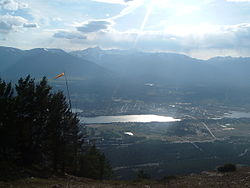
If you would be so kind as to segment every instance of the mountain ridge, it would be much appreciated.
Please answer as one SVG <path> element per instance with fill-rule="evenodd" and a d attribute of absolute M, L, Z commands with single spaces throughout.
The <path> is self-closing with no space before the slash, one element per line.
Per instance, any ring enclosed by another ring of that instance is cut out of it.
<path fill-rule="evenodd" d="M 21 50 L 14 48 L 4 47 L 0 47 L 0 55 L 3 54 L 2 56 L 1 71 L 3 76 L 11 79 L 16 78 L 30 74 L 36 77 L 41 77 L 43 76 L 52 77 L 57 74 L 66 71 L 70 77 L 81 77 L 95 79 L 91 74 L 92 72 L 98 73 L 99 77 L 109 75 L 109 71 L 108 71 L 92 62 L 75 57 L 64 51 L 60 49 L 55 49 L 37 48 L 29 50 Z M 14 53 L 18 54 L 18 58 L 12 58 Z"/>
<path fill-rule="evenodd" d="M 237 86 L 240 81 L 246 86 L 248 84 L 244 81 L 250 79 L 246 70 L 250 68 L 250 58 L 236 57 L 216 57 L 206 60 L 197 59 L 181 54 L 157 52 L 157 53 L 120 50 L 102 50 L 99 48 L 90 48 L 85 50 L 69 52 L 71 54 L 81 58 L 90 60 L 114 72 L 116 72 L 124 77 L 128 77 L 134 80 L 141 80 L 141 82 L 160 82 L 161 84 L 168 83 L 174 83 L 174 85 L 208 85 L 206 84 L 215 85 L 228 85 L 233 84 Z"/>
<path fill-rule="evenodd" d="M 134 98 L 139 99 L 143 97 L 146 92 L 153 93 L 158 96 L 167 97 L 167 92 L 173 88 L 178 88 L 185 91 L 189 90 L 196 96 L 201 96 L 208 92 L 213 92 L 209 95 L 211 96 L 217 91 L 217 95 L 224 95 L 229 89 L 240 90 L 246 93 L 250 87 L 250 76 L 248 72 L 250 68 L 250 58 L 217 57 L 207 60 L 196 59 L 182 54 L 166 53 L 154 53 L 142 52 L 135 50 L 103 50 L 100 48 L 90 48 L 86 50 L 78 52 L 66 52 L 60 49 L 55 49 L 39 48 L 28 50 L 21 50 L 9 47 L 0 47 L 0 52 L 1 60 L 0 69 L 1 77 L 10 80 L 15 80 L 28 74 L 34 77 L 39 77 L 46 76 L 50 79 L 62 72 L 66 71 L 68 79 L 77 83 L 74 87 L 78 91 L 91 92 L 91 96 L 95 96 L 96 92 L 100 97 L 106 93 L 108 98 L 113 98 L 114 93 L 119 97 Z M 155 85 L 149 89 L 146 83 L 150 83 Z M 221 92 L 218 92 L 218 88 Z"/>

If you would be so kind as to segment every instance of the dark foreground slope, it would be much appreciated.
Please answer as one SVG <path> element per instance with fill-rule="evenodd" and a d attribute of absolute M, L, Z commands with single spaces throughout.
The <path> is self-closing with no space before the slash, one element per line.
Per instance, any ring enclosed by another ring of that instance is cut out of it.
<path fill-rule="evenodd" d="M 201 187 L 226 188 L 231 188 L 229 187 L 237 188 L 250 187 L 250 167 L 240 167 L 236 172 L 220 173 L 209 171 L 211 172 L 203 172 L 199 174 L 192 174 L 185 176 L 177 176 L 167 177 L 163 180 L 158 181 L 152 180 L 123 181 L 105 181 L 101 182 L 88 179 L 84 178 L 79 178 L 70 176 L 66 176 L 62 178 L 38 179 L 33 177 L 13 182 L 0 182 L 0 188 L 10 187 L 15 188 L 25 188 L 29 187 L 38 188 L 109 188 L 122 187 L 131 188 L 135 187 L 148 188 L 161 188 L 165 187 L 174 188 L 197 188 Z"/>

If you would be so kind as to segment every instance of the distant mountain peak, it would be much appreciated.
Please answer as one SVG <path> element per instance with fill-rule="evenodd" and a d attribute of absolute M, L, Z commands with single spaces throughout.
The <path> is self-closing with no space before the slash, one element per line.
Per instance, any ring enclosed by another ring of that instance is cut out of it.
<path fill-rule="evenodd" d="M 227 56 L 217 56 L 209 59 L 210 60 L 230 60 L 234 58 L 235 57 Z"/>
<path fill-rule="evenodd" d="M 22 50 L 16 48 L 10 47 L 0 46 L 0 50 L 9 51 L 9 52 L 22 51 Z"/>
<path fill-rule="evenodd" d="M 98 46 L 94 47 L 91 48 L 93 49 L 102 51 L 102 49 Z"/>
<path fill-rule="evenodd" d="M 53 49 L 47 48 L 33 48 L 35 49 L 27 50 L 25 51 L 31 54 L 47 53 L 51 53 L 58 54 L 67 53 L 61 49 L 51 48 Z"/>
<path fill-rule="evenodd" d="M 54 53 L 66 53 L 64 50 L 55 48 L 50 48 L 52 49 L 44 48 L 48 51 Z"/>
<path fill-rule="evenodd" d="M 98 46 L 94 47 L 87 48 L 81 51 L 93 51 L 97 52 L 104 51 Z"/>

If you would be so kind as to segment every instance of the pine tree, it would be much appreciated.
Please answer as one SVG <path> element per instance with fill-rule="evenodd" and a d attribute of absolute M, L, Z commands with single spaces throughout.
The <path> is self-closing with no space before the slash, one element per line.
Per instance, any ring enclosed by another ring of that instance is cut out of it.
<path fill-rule="evenodd" d="M 108 161 L 105 157 L 105 155 L 98 150 L 95 145 L 92 145 L 86 153 L 82 155 L 80 163 L 80 176 L 88 177 L 89 178 L 102 180 L 105 179 L 109 179 L 112 175 L 112 170 L 110 165 Z"/>
<path fill-rule="evenodd" d="M 16 108 L 15 109 L 17 117 L 16 127 L 18 131 L 18 144 L 16 149 L 20 154 L 20 165 L 28 166 L 32 165 L 33 161 L 34 135 L 33 133 L 36 125 L 34 121 L 35 119 L 35 86 L 34 79 L 31 79 L 29 75 L 24 79 L 19 79 L 18 83 L 15 88 L 16 88 L 17 95 L 15 100 L 16 104 Z"/>
<path fill-rule="evenodd" d="M 49 154 L 49 157 L 52 163 L 53 168 L 55 172 L 59 171 L 63 172 L 65 171 L 76 172 L 77 165 L 78 155 L 81 149 L 82 139 L 79 129 L 79 121 L 76 115 L 72 113 L 67 104 L 66 99 L 62 92 L 57 93 L 53 94 L 51 100 L 49 110 L 48 124 L 46 129 L 47 135 L 47 150 Z"/>
<path fill-rule="evenodd" d="M 52 93 L 45 76 L 41 81 L 37 83 L 29 75 L 25 78 L 20 78 L 18 82 L 15 86 L 15 95 L 13 95 L 14 91 L 10 83 L 6 83 L 0 79 L 0 168 L 1 166 L 0 178 L 4 176 L 5 172 L 10 173 L 10 169 L 8 163 L 19 168 L 34 169 L 34 165 L 40 169 L 51 169 L 56 173 L 68 173 L 81 175 L 87 177 L 98 179 L 105 179 L 111 177 L 111 168 L 103 153 L 101 153 L 94 145 L 85 151 L 83 147 L 83 134 L 80 130 L 79 118 L 70 109 L 63 92 Z M 5 171 L 3 171 L 2 164 L 7 164 Z"/>
<path fill-rule="evenodd" d="M 47 134 L 46 129 L 48 122 L 49 109 L 49 105 L 51 98 L 51 88 L 48 84 L 47 80 L 44 76 L 41 81 L 37 84 L 36 85 L 35 91 L 34 112 L 35 113 L 34 117 L 33 122 L 35 126 L 33 124 L 33 157 L 36 163 L 37 163 L 41 165 L 47 160 L 44 158 L 44 146 L 45 138 Z"/>
<path fill-rule="evenodd" d="M 50 101 L 51 95 L 51 88 L 48 84 L 45 76 L 39 83 L 35 84 L 35 81 L 29 75 L 25 79 L 21 78 L 16 86 L 16 91 L 17 95 L 15 98 L 15 106 L 16 120 L 15 124 L 18 131 L 18 143 L 15 149 L 20 153 L 19 160 L 20 165 L 29 166 L 35 163 L 40 165 L 45 161 L 43 152 L 44 138 L 47 133 L 45 132 L 47 124 L 49 111 L 48 109 Z"/>
<path fill-rule="evenodd" d="M 78 119 L 76 114 L 74 114 L 70 111 L 69 111 L 64 115 L 66 116 L 64 130 L 63 128 L 64 136 L 65 147 L 64 154 L 64 160 L 63 164 L 68 167 L 67 171 L 76 174 L 78 166 L 78 159 L 81 152 L 83 141 L 82 135 L 79 128 L 79 119 Z"/>
<path fill-rule="evenodd" d="M 13 159 L 14 153 L 14 148 L 16 136 L 16 131 L 14 126 L 13 99 L 13 90 L 11 84 L 12 83 L 7 83 L 4 81 L 0 80 L 0 130 L 0 161 L 6 160 L 10 161 L 15 159 Z"/>

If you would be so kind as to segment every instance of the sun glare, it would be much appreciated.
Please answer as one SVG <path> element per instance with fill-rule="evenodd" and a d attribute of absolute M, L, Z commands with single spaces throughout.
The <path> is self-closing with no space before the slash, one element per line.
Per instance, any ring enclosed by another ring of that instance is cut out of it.
<path fill-rule="evenodd" d="M 164 8 L 169 7 L 171 0 L 151 0 L 150 3 L 153 7 L 158 8 Z"/>
<path fill-rule="evenodd" d="M 205 23 L 206 24 L 196 25 L 186 25 L 188 24 L 182 25 L 184 24 L 167 26 L 166 25 L 165 32 L 169 34 L 173 34 L 179 36 L 183 36 L 193 35 L 202 36 L 208 33 L 214 33 L 218 32 L 218 27 L 214 25 Z"/>
<path fill-rule="evenodd" d="M 145 0 L 144 3 L 145 8 L 146 6 L 145 15 L 141 23 L 138 34 L 134 42 L 134 47 L 136 47 L 141 35 L 143 32 L 147 23 L 151 16 L 155 16 L 154 14 L 155 10 L 157 13 L 158 11 L 163 12 L 161 11 L 167 12 L 171 10 L 172 14 L 168 19 L 168 21 L 174 20 L 178 17 L 183 17 L 192 13 L 200 9 L 200 7 L 196 5 L 193 5 L 187 2 L 175 2 L 172 0 Z M 166 25 L 164 30 L 166 33 L 173 34 L 181 36 L 185 36 L 194 33 L 201 35 L 205 33 L 209 32 L 213 30 L 212 26 L 206 24 L 201 26 L 186 25 L 180 24 L 181 25 L 175 24 L 177 25 Z M 162 21 L 162 17 L 158 19 L 163 23 L 166 21 Z"/>

